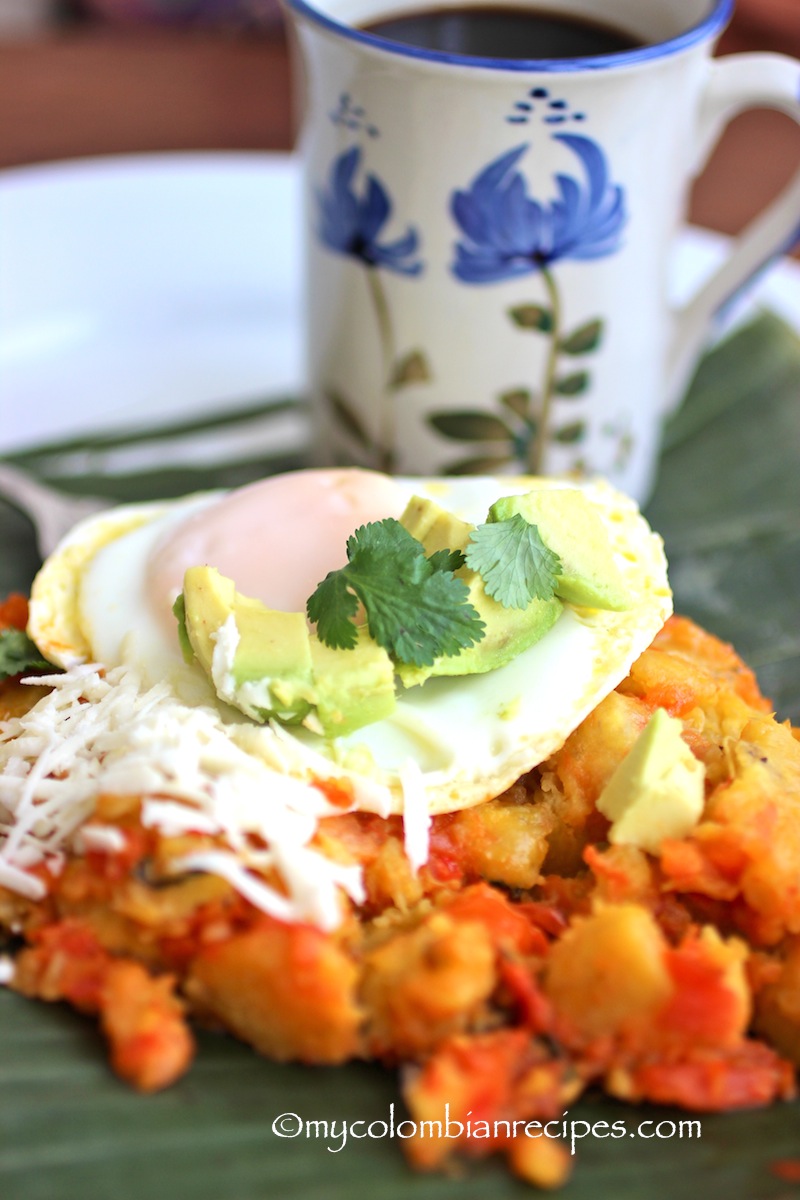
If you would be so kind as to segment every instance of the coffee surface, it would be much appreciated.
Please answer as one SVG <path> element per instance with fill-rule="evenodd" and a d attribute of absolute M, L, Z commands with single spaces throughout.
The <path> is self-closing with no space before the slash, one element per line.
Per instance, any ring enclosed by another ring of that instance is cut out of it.
<path fill-rule="evenodd" d="M 591 57 L 634 49 L 642 44 L 623 30 L 582 18 L 520 6 L 467 6 L 454 8 L 423 8 L 362 25 L 363 31 L 413 47 L 474 57 L 516 59 L 561 59 Z"/>

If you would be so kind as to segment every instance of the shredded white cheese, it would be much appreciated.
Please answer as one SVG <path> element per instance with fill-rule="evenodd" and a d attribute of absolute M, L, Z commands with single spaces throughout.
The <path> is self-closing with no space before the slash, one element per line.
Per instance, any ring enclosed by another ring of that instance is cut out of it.
<path fill-rule="evenodd" d="M 408 759 L 398 769 L 403 792 L 403 820 L 405 853 L 412 868 L 416 873 L 429 859 L 429 834 L 431 823 L 431 816 L 421 770 L 415 761 Z"/>
<path fill-rule="evenodd" d="M 223 624 L 214 632 L 210 634 L 214 647 L 211 664 L 211 676 L 216 692 L 224 701 L 233 702 L 236 692 L 236 685 L 233 673 L 236 653 L 240 640 L 240 636 L 233 612 L 231 613 Z"/>
<path fill-rule="evenodd" d="M 329 930 L 342 920 L 341 891 L 358 901 L 364 898 L 359 869 L 336 864 L 309 846 L 320 817 L 338 812 L 314 785 L 272 769 L 236 738 L 246 727 L 225 723 L 215 709 L 177 702 L 166 682 L 144 690 L 137 674 L 126 666 L 104 673 L 100 666 L 78 666 L 43 681 L 53 689 L 26 714 L 0 724 L 0 884 L 35 900 L 44 896 L 46 887 L 30 870 L 40 866 L 57 871 L 81 828 L 84 844 L 114 850 L 114 830 L 89 823 L 98 793 L 143 795 L 143 822 L 170 835 L 191 831 L 218 834 L 229 849 L 188 856 L 176 870 L 194 869 L 218 873 L 257 906 L 288 921 L 307 921 Z M 259 877 L 259 869 L 276 869 L 287 892 L 279 893 Z"/>
<path fill-rule="evenodd" d="M 333 869 L 324 879 L 314 878 L 319 855 L 307 849 L 305 863 L 302 852 L 294 855 L 282 863 L 280 853 L 261 856 L 260 866 L 278 866 L 294 900 L 291 900 L 253 873 L 238 855 L 223 851 L 209 851 L 185 856 L 174 863 L 176 870 L 198 870 L 221 876 L 252 904 L 281 920 L 294 921 L 299 901 L 306 920 L 324 929 L 332 929 L 339 921 L 339 906 L 337 886 L 341 886 L 356 902 L 363 902 L 366 897 L 359 868 L 330 864 Z"/>
<path fill-rule="evenodd" d="M 75 845 L 81 851 L 92 850 L 114 854 L 123 851 L 126 846 L 126 840 L 122 831 L 114 826 L 94 824 L 83 826 L 78 832 L 75 839 Z"/>

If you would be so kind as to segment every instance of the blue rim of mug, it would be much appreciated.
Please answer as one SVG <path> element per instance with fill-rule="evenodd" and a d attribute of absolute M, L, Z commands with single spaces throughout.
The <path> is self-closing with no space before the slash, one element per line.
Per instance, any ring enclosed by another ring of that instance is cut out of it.
<path fill-rule="evenodd" d="M 717 34 L 726 26 L 733 12 L 734 0 L 716 0 L 708 14 L 699 22 L 672 38 L 632 49 L 601 55 L 576 58 L 544 59 L 510 59 L 476 56 L 432 50 L 411 46 L 367 32 L 334 19 L 304 0 L 285 0 L 286 5 L 298 15 L 328 31 L 370 48 L 425 62 L 467 67 L 522 72 L 556 73 L 600 70 L 640 64 L 680 52 Z M 407 11 L 413 10 L 414 4 L 408 4 Z"/>

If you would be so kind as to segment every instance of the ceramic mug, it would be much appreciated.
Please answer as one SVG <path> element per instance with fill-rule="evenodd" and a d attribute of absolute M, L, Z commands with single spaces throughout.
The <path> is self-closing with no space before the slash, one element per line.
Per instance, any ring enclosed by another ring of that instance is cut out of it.
<path fill-rule="evenodd" d="M 317 461 L 358 463 L 407 474 L 532 472 L 602 474 L 641 502 L 652 488 L 664 415 L 679 401 L 718 310 L 759 268 L 793 242 L 800 228 L 800 175 L 735 243 L 721 268 L 680 311 L 669 305 L 669 271 L 689 189 L 726 123 L 743 108 L 768 105 L 800 118 L 800 62 L 773 54 L 744 54 L 711 60 L 714 43 L 730 17 L 733 0 L 543 0 L 545 10 L 613 24 L 636 39 L 638 47 L 595 57 L 543 60 L 485 59 L 411 47 L 364 31 L 363 26 L 420 4 L 381 0 L 286 0 L 300 53 L 305 99 L 300 144 L 304 167 L 309 370 Z M 458 7 L 463 0 L 435 0 L 434 8 Z"/>

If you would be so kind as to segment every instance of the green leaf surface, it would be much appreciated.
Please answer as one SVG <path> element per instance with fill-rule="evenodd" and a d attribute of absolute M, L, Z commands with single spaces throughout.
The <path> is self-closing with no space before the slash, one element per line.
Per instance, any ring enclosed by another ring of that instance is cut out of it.
<path fill-rule="evenodd" d="M 525 388 L 515 388 L 502 393 L 499 397 L 500 403 L 506 408 L 517 416 L 525 419 L 529 418 L 532 411 L 534 398 L 530 390 Z"/>
<path fill-rule="evenodd" d="M 371 439 L 360 418 L 351 405 L 340 392 L 330 389 L 325 392 L 325 398 L 329 405 L 336 420 L 346 433 L 363 447 L 367 448 L 371 447 Z"/>
<path fill-rule="evenodd" d="M 353 649 L 357 643 L 358 635 L 354 620 L 358 612 L 359 602 L 356 593 L 350 590 L 347 577 L 343 570 L 330 572 L 317 586 L 307 603 L 308 618 L 317 624 L 317 632 L 321 640 L 330 647 L 342 649 Z"/>
<path fill-rule="evenodd" d="M 576 356 L 592 352 L 598 348 L 602 340 L 604 326 L 602 320 L 596 319 L 584 324 L 560 341 L 559 348 L 563 353 Z"/>
<path fill-rule="evenodd" d="M 321 1137 L 279 1138 L 272 1124 L 282 1113 L 296 1113 L 303 1120 L 386 1120 L 393 1101 L 401 1113 L 394 1073 L 359 1064 L 333 1070 L 273 1065 L 224 1035 L 200 1033 L 197 1061 L 189 1075 L 170 1091 L 154 1097 L 136 1096 L 110 1074 L 94 1024 L 64 1008 L 24 1000 L 0 989 L 0 1199 L 5 1200 L 359 1200 L 530 1200 L 537 1193 L 509 1176 L 499 1162 L 471 1163 L 455 1175 L 416 1175 L 405 1165 L 400 1138 L 351 1140 L 336 1154 Z M 678 609 L 734 643 L 755 668 L 782 717 L 800 718 L 800 341 L 781 321 L 766 313 L 708 355 L 670 429 L 656 489 L 645 511 L 665 539 Z M 629 1135 L 618 1142 L 588 1137 L 579 1144 L 574 1177 L 558 1196 L 565 1200 L 675 1200 L 687 1194 L 734 1200 L 794 1200 L 800 1189 L 773 1174 L 772 1163 L 800 1155 L 800 1103 L 702 1118 L 702 1138 L 659 1139 L 638 1134 L 638 1122 L 685 1118 L 669 1109 L 631 1108 L 594 1096 L 569 1108 L 570 1119 L 626 1121 Z M 0 504 L 0 589 L 26 588 L 38 562 L 30 526 L 16 511 Z M 177 493 L 188 477 L 185 469 L 106 478 L 107 494 L 130 500 Z M 205 467 L 203 487 L 246 481 L 256 468 L 255 459 L 243 469 L 225 462 Z M 470 460 L 481 469 L 493 470 L 502 459 Z"/>
<path fill-rule="evenodd" d="M 511 464 L 515 461 L 512 455 L 500 455 L 496 456 L 480 456 L 464 458 L 448 464 L 443 470 L 444 475 L 467 475 L 501 473 Z"/>
<path fill-rule="evenodd" d="M 220 404 L 219 409 L 207 415 L 174 421 L 169 421 L 150 427 L 136 427 L 93 434 L 83 434 L 72 438 L 37 443 L 3 457 L 41 472 L 47 459 L 63 460 L 65 456 L 76 454 L 87 457 L 126 447 L 136 447 L 156 444 L 161 445 L 173 441 L 184 446 L 189 439 L 206 432 L 229 431 L 237 427 L 262 422 L 272 426 L 287 413 L 305 413 L 306 401 L 298 396 L 272 397 L 234 406 Z"/>
<path fill-rule="evenodd" d="M 461 441 L 509 441 L 513 436 L 507 425 L 499 418 L 489 413 L 476 410 L 453 410 L 429 415 L 428 420 L 431 426 L 446 438 Z"/>
<path fill-rule="evenodd" d="M 414 350 L 405 354 L 394 363 L 390 380 L 390 388 L 397 389 L 413 383 L 428 382 L 432 379 L 431 369 L 425 354 L 419 350 Z"/>
<path fill-rule="evenodd" d="M 32 671 L 54 671 L 54 667 L 44 659 L 34 644 L 23 631 L 15 628 L 0 629 L 0 681 L 9 677 Z"/>
<path fill-rule="evenodd" d="M 586 431 L 586 423 L 583 421 L 576 421 L 559 427 L 553 431 L 552 436 L 554 441 L 560 444 L 571 445 L 580 442 L 585 437 Z"/>
<path fill-rule="evenodd" d="M 590 376 L 588 372 L 584 371 L 578 371 L 562 377 L 555 380 L 554 387 L 555 393 L 563 397 L 570 397 L 582 395 L 588 389 L 590 382 Z"/>
<path fill-rule="evenodd" d="M 516 513 L 510 518 L 478 526 L 471 534 L 465 555 L 467 564 L 482 576 L 486 592 L 505 608 L 526 609 L 533 599 L 549 600 L 553 597 L 562 568 L 561 560 L 542 540 L 537 526 L 529 523 L 521 514 Z"/>
<path fill-rule="evenodd" d="M 550 309 L 536 304 L 525 304 L 509 309 L 509 315 L 514 324 L 521 329 L 533 330 L 549 334 L 554 328 L 554 315 Z"/>
<path fill-rule="evenodd" d="M 441 549 L 429 555 L 428 562 L 435 571 L 455 572 L 465 565 L 465 557 L 463 552 L 459 550 Z"/>
<path fill-rule="evenodd" d="M 480 640 L 485 626 L 469 602 L 467 585 L 452 573 L 454 560 L 459 567 L 463 560 L 459 552 L 441 551 L 427 558 L 422 545 L 394 517 L 362 525 L 347 541 L 347 565 L 328 574 L 307 602 L 308 617 L 316 623 L 318 635 L 324 643 L 334 648 L 351 649 L 356 641 L 355 619 L 359 601 L 363 606 L 369 633 L 396 662 L 429 667 L 438 656 L 454 654 Z"/>
<path fill-rule="evenodd" d="M 757 673 L 763 689 L 773 700 L 779 715 L 800 723 L 800 445 L 800 338 L 775 316 L 767 312 L 715 349 L 700 367 L 682 409 L 673 418 L 656 488 L 646 510 L 652 525 L 664 535 L 676 607 L 734 645 Z"/>

